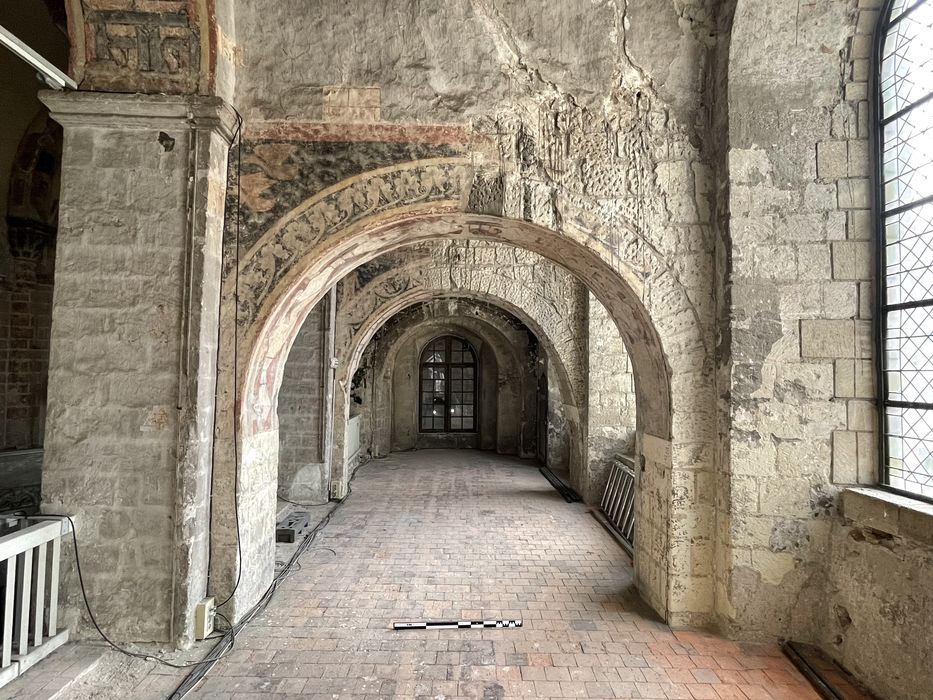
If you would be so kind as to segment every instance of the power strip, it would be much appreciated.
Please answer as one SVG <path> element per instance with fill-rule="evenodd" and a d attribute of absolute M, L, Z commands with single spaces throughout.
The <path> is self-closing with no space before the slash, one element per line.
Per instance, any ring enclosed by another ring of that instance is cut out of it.
<path fill-rule="evenodd" d="M 195 639 L 202 640 L 208 637 L 214 630 L 214 626 L 216 614 L 216 606 L 214 597 L 207 597 L 200 602 L 196 608 L 195 623 Z"/>

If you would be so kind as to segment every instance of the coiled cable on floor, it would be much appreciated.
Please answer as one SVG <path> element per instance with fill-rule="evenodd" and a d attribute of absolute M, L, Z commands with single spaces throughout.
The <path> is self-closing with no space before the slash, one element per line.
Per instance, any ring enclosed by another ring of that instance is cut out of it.
<path fill-rule="evenodd" d="M 206 659 L 198 661 L 180 663 L 170 662 L 156 655 L 132 651 L 117 644 L 106 634 L 96 619 L 89 601 L 82 570 L 75 524 L 71 516 L 60 514 L 46 513 L 42 516 L 67 519 L 70 525 L 74 549 L 75 561 L 79 584 L 82 596 L 90 621 L 102 639 L 114 650 L 127 656 L 155 662 L 168 667 L 179 669 L 195 668 L 206 663 L 214 663 L 228 654 L 233 649 L 233 638 L 226 643 L 221 639 L 212 651 L 212 653 L 216 651 L 216 658 L 210 661 Z"/>
<path fill-rule="evenodd" d="M 269 586 L 259 599 L 243 616 L 236 624 L 232 625 L 200 664 L 192 670 L 189 674 L 179 685 L 168 700 L 182 700 L 199 684 L 215 664 L 230 652 L 226 651 L 214 652 L 225 644 L 225 640 L 229 637 L 231 650 L 236 636 L 241 630 L 268 606 L 278 587 L 296 566 L 301 555 L 307 551 L 320 531 L 326 526 L 337 511 L 352 494 L 352 485 L 348 483 L 347 493 L 337 504 L 309 533 L 289 559 L 276 574 Z M 321 548 L 334 552 L 331 548 Z"/>

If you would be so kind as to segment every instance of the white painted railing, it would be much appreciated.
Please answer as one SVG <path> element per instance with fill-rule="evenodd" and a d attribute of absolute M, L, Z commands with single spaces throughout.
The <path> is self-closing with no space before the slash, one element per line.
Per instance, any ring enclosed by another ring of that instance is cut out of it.
<path fill-rule="evenodd" d="M 612 465 L 608 482 L 601 504 L 601 508 L 606 517 L 630 547 L 633 546 L 635 511 L 635 497 L 636 491 L 634 463 L 629 457 L 619 457 Z"/>
<path fill-rule="evenodd" d="M 345 456 L 348 466 L 356 456 L 361 446 L 361 413 L 350 417 L 347 424 L 346 435 Z"/>
<path fill-rule="evenodd" d="M 0 538 L 0 641 L 0 687 L 18 676 L 67 641 L 68 630 L 58 630 L 58 597 L 61 538 L 72 530 L 67 520 L 38 517 L 27 519 L 26 526 Z"/>

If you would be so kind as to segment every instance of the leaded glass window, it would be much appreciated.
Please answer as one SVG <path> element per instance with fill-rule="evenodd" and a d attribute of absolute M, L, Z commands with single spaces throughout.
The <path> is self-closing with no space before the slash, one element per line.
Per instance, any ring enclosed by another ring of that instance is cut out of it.
<path fill-rule="evenodd" d="M 879 356 L 883 440 L 881 481 L 894 489 L 933 499 L 933 0 L 888 0 L 883 8 L 876 38 L 876 147 L 878 175 L 877 212 L 880 243 L 879 326 L 881 349 Z"/>
<path fill-rule="evenodd" d="M 455 337 L 447 336 L 433 340 L 423 351 L 420 364 L 419 421 L 420 432 L 475 432 L 477 384 L 476 354 L 467 342 Z"/>

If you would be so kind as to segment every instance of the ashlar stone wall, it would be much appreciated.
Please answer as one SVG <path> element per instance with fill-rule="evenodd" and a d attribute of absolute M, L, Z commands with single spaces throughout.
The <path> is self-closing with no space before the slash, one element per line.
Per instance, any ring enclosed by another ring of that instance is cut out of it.
<path fill-rule="evenodd" d="M 326 336 L 326 303 L 320 303 L 312 310 L 295 339 L 286 363 L 277 408 L 279 423 L 279 459 L 278 474 L 279 496 L 302 503 L 325 503 L 330 497 L 324 448 L 327 366 L 329 362 L 325 356 Z"/>
<path fill-rule="evenodd" d="M 72 515 L 75 524 L 87 594 L 98 622 L 112 639 L 168 641 L 184 646 L 192 642 L 194 607 L 207 591 L 208 530 L 221 263 L 221 243 L 227 150 L 232 136 L 233 112 L 217 100 L 48 92 L 41 96 L 64 129 L 60 227 L 52 318 L 46 450 L 42 482 L 42 511 Z M 74 624 L 86 615 L 71 556 L 63 564 L 64 620 L 81 634 L 90 626 Z"/>
<path fill-rule="evenodd" d="M 589 2 L 389 1 L 381 14 L 365 3 L 326 2 L 308 6 L 241 0 L 233 4 L 240 31 L 237 75 L 224 78 L 247 119 L 241 194 L 241 273 L 223 299 L 219 412 L 212 414 L 220 190 L 226 152 L 220 135 L 196 141 L 203 102 L 116 96 L 88 120 L 63 97 L 56 109 L 67 113 L 61 214 L 67 247 L 59 251 L 51 356 L 46 506 L 77 514 L 79 536 L 96 545 L 87 570 L 92 600 L 111 595 L 99 617 L 117 637 L 185 640 L 192 605 L 206 589 L 206 507 L 212 497 L 214 593 L 227 594 L 243 572 L 232 612 L 241 614 L 266 587 L 275 566 L 269 552 L 279 440 L 274 407 L 287 349 L 319 295 L 354 267 L 399 246 L 440 238 L 497 238 L 558 259 L 592 288 L 628 341 L 639 405 L 636 451 L 642 460 L 635 578 L 648 603 L 675 624 L 713 624 L 736 636 L 817 640 L 884 694 L 911 698 L 930 684 L 920 660 L 931 647 L 930 633 L 913 622 L 930 618 L 929 541 L 913 507 L 866 506 L 849 487 L 872 482 L 875 436 L 872 396 L 868 59 L 878 0 L 744 0 L 734 3 Z M 191 90 L 210 85 L 213 41 L 202 5 L 171 1 L 159 17 L 129 17 L 133 35 L 116 40 L 111 14 L 85 12 L 75 31 L 94 25 L 103 36 L 84 67 L 89 86 Z M 159 27 L 160 49 L 139 72 L 133 53 L 149 27 Z M 220 442 L 213 490 L 206 484 L 214 418 Z M 721 59 L 727 25 L 716 12 L 735 6 L 728 66 Z M 241 426 L 240 465 L 233 459 L 233 424 Z M 222 3 L 225 30 L 232 31 L 229 3 Z M 72 41 L 86 60 L 88 43 Z M 870 663 L 885 658 L 884 676 Z M 243 353 L 230 357 L 234 337 Z"/>
<path fill-rule="evenodd" d="M 634 454 L 636 430 L 636 401 L 633 376 L 627 352 L 617 329 L 605 309 L 593 295 L 588 294 L 588 346 L 587 473 L 583 496 L 587 502 L 598 502 L 606 486 L 610 468 L 616 455 Z"/>
<path fill-rule="evenodd" d="M 358 366 L 360 353 L 379 328 L 395 314 L 413 304 L 439 297 L 474 303 L 479 314 L 484 305 L 500 306 L 507 313 L 524 319 L 538 338 L 555 374 L 555 388 L 568 435 L 567 462 L 563 464 L 581 483 L 585 480 L 581 421 L 585 413 L 587 386 L 586 382 L 585 289 L 570 273 L 539 255 L 508 245 L 485 241 L 439 241 L 405 247 L 365 264 L 346 277 L 339 286 L 339 309 L 337 323 L 338 377 L 336 446 L 341 454 L 339 417 L 343 414 L 342 399 Z M 521 438 L 511 446 L 497 438 L 487 447 L 505 452 L 529 456 L 534 454 L 534 421 L 530 421 Z"/>
<path fill-rule="evenodd" d="M 883 697 L 922 698 L 933 683 L 928 657 L 933 649 L 933 633 L 917 621 L 930 619 L 933 584 L 930 572 L 930 507 L 897 501 L 870 486 L 878 481 L 873 333 L 873 265 L 877 253 L 872 226 L 870 70 L 872 34 L 881 4 L 878 0 L 825 0 L 807 5 L 781 0 L 737 4 L 729 70 L 729 155 L 732 261 L 731 461 L 728 465 L 732 507 L 725 538 L 730 563 L 721 573 L 717 603 L 728 629 L 736 634 L 790 637 L 818 643 Z"/>

